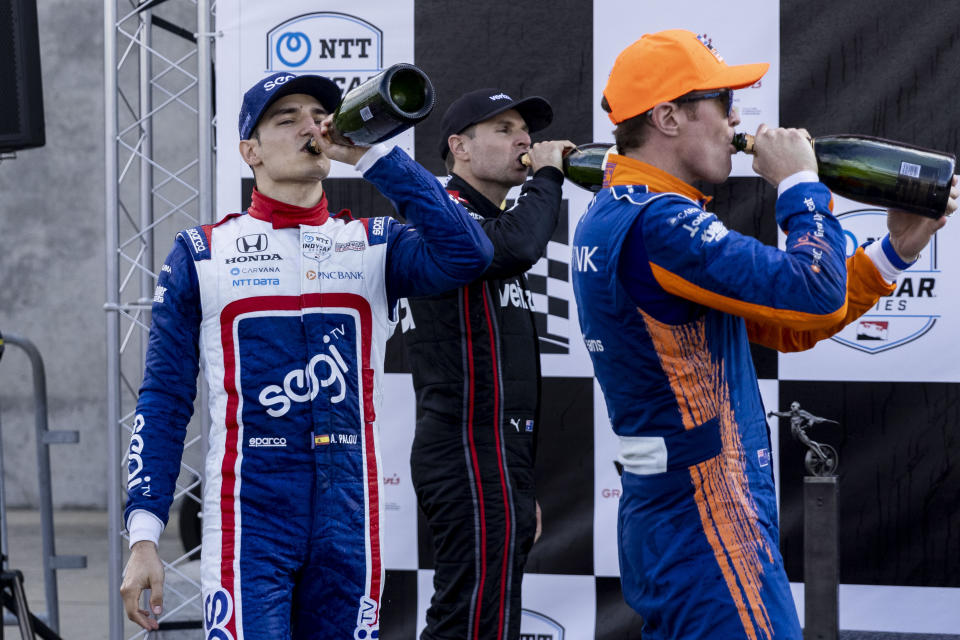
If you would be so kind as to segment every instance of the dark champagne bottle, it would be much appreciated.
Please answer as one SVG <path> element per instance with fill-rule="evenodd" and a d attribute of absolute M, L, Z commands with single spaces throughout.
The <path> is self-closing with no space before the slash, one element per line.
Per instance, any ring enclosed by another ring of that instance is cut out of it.
<path fill-rule="evenodd" d="M 575 184 L 591 192 L 597 192 L 602 188 L 606 158 L 609 153 L 616 150 L 612 143 L 600 143 L 594 142 L 579 145 L 564 156 L 562 162 L 562 170 L 566 178 Z M 521 163 L 527 166 L 531 165 L 528 154 L 523 154 L 520 159 Z"/>
<path fill-rule="evenodd" d="M 426 118 L 435 106 L 435 92 L 432 84 L 426 74 L 414 65 L 399 63 L 388 68 L 346 93 L 334 114 L 332 139 L 341 144 L 372 145 L 391 138 Z"/>
<path fill-rule="evenodd" d="M 815 138 L 812 142 L 817 160 L 820 180 L 836 194 L 867 204 L 898 209 L 936 219 L 944 215 L 949 197 L 956 161 L 954 155 L 880 138 L 851 135 L 836 135 Z M 733 145 L 738 151 L 753 153 L 754 137 L 748 134 L 739 133 L 734 136 Z"/>

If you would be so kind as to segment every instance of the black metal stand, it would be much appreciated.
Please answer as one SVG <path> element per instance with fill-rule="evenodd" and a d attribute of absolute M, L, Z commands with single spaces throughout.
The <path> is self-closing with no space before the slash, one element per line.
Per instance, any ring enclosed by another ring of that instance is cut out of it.
<path fill-rule="evenodd" d="M 0 581 L 3 591 L 2 595 L 3 606 L 10 610 L 17 619 L 22 638 L 32 640 L 34 636 L 29 613 L 22 584 L 22 573 L 15 570 L 0 574 Z M 0 624 L 0 638 L 3 638 L 3 628 Z"/>
<path fill-rule="evenodd" d="M 17 620 L 21 639 L 32 640 L 38 635 L 45 640 L 62 640 L 56 633 L 29 611 L 23 587 L 23 574 L 18 570 L 7 569 L 7 555 L 0 551 L 0 640 L 4 638 L 3 608 L 8 609 Z M 0 510 L 5 509 L 5 501 L 3 497 L 2 444 L 0 444 Z M 4 546 L 3 536 L 4 530 L 0 526 L 0 549 L 6 550 Z M 0 332 L 0 359 L 4 351 L 4 338 Z"/>
<path fill-rule="evenodd" d="M 839 635 L 839 551 L 838 518 L 838 478 L 834 476 L 819 477 L 805 476 L 804 484 L 804 640 L 837 640 Z"/>
<path fill-rule="evenodd" d="M 32 640 L 37 636 L 45 640 L 63 640 L 60 636 L 29 611 L 22 585 L 23 579 L 22 573 L 16 569 L 0 573 L 0 611 L 5 607 L 17 618 L 20 631 L 21 639 L 27 639 Z M 3 638 L 3 627 L 0 623 L 0 640 Z"/>

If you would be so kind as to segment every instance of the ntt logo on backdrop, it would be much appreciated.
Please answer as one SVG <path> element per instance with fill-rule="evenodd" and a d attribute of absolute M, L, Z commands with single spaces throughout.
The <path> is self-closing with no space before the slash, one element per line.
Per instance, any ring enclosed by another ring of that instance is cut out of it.
<path fill-rule="evenodd" d="M 274 26 L 266 34 L 266 69 L 271 72 L 286 70 L 323 75 L 335 81 L 344 91 L 348 91 L 383 69 L 383 31 L 367 19 L 353 15 L 331 12 L 316 12 L 298 16 Z"/>

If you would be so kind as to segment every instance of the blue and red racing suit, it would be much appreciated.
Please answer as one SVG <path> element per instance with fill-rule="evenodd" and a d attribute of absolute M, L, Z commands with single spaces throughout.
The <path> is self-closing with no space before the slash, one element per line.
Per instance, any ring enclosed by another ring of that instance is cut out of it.
<path fill-rule="evenodd" d="M 276 202 L 256 192 L 247 214 L 231 214 L 218 223 L 181 231 L 161 271 L 155 295 L 146 366 L 130 442 L 127 519 L 132 541 L 156 538 L 167 519 L 194 399 L 199 359 L 209 388 L 211 424 L 205 474 L 201 571 L 207 639 L 274 638 L 378 638 L 383 572 L 380 556 L 382 511 L 377 418 L 385 344 L 393 329 L 397 299 L 455 288 L 480 276 L 492 257 L 492 247 L 477 223 L 445 192 L 437 180 L 398 149 L 373 148 L 356 167 L 391 200 L 410 225 L 387 218 L 355 220 L 329 216 L 325 198 L 311 210 Z"/>
<path fill-rule="evenodd" d="M 707 200 L 692 187 L 645 163 L 614 155 L 609 187 L 599 192 L 576 228 L 573 252 L 573 282 L 582 333 L 604 395 L 612 427 L 620 439 L 620 460 L 624 467 L 618 529 L 622 586 L 626 601 L 644 617 L 644 639 L 693 638 L 801 639 L 801 631 L 778 546 L 778 523 L 767 426 L 749 346 L 751 341 L 784 351 L 804 349 L 848 324 L 893 290 L 875 264 L 883 261 L 889 274 L 905 267 L 885 239 L 846 259 L 844 234 L 832 211 L 832 194 L 811 175 L 780 192 L 776 207 L 777 223 L 787 234 L 785 252 L 728 229 L 704 207 Z"/>

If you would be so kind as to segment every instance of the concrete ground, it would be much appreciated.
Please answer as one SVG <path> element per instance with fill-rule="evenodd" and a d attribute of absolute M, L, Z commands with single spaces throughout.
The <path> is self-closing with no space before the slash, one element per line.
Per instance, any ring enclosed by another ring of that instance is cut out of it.
<path fill-rule="evenodd" d="M 58 571 L 60 634 L 64 640 L 107 640 L 109 601 L 120 596 L 108 592 L 108 521 L 106 511 L 59 511 L 55 513 L 56 549 L 58 555 L 86 555 L 87 569 Z M 7 516 L 9 560 L 8 567 L 22 571 L 28 605 L 33 613 L 40 614 L 46 611 L 42 570 L 39 511 L 9 510 Z M 197 561 L 181 566 L 182 576 L 168 570 L 165 605 L 168 612 L 177 606 L 177 591 L 187 594 L 195 593 L 194 589 L 184 583 L 186 578 L 197 579 Z M 954 635 L 888 634 L 865 631 L 840 631 L 840 640 L 943 640 L 960 638 Z M 125 619 L 124 639 L 141 638 L 145 640 L 202 640 L 202 630 L 170 630 L 148 636 Z M 165 560 L 172 560 L 182 553 L 175 510 L 161 540 L 161 553 Z M 192 604 L 173 617 L 182 620 L 199 619 L 199 610 Z M 6 638 L 19 638 L 19 631 L 9 625 L 5 630 Z M 389 638 L 385 640 L 415 640 L 411 638 Z"/>
<path fill-rule="evenodd" d="M 120 595 L 108 593 L 108 520 L 106 511 L 57 511 L 54 516 L 56 554 L 61 555 L 86 555 L 87 569 L 58 571 L 60 634 L 64 640 L 106 640 L 108 636 L 108 616 L 110 600 Z M 37 616 L 46 612 L 42 567 L 40 515 L 38 511 L 11 509 L 7 513 L 9 568 L 23 572 L 25 592 L 30 610 Z M 138 628 L 125 619 L 124 638 L 138 637 L 147 640 L 180 640 L 203 639 L 202 630 L 166 631 L 162 634 L 138 634 Z M 173 519 L 161 539 L 161 552 L 165 559 L 183 552 L 177 533 L 177 523 Z M 7 638 L 20 638 L 17 627 L 7 626 L 4 630 Z M 177 586 L 178 576 L 167 574 L 168 588 Z M 169 592 L 166 604 L 168 609 L 175 604 L 175 594 Z M 195 612 L 187 617 L 200 618 Z"/>

